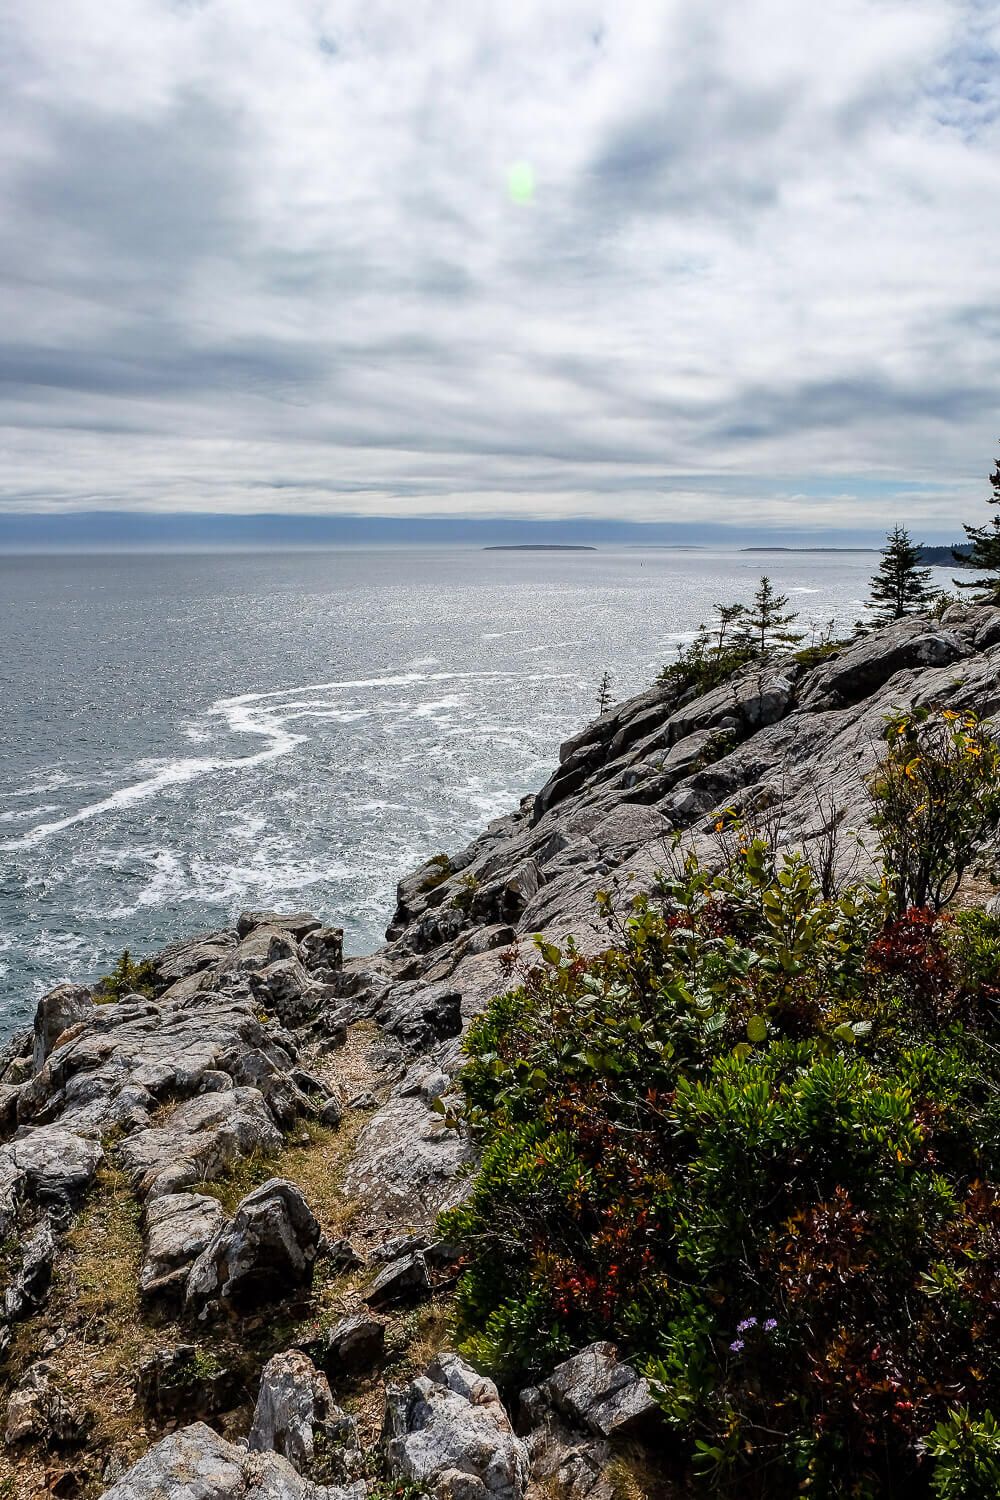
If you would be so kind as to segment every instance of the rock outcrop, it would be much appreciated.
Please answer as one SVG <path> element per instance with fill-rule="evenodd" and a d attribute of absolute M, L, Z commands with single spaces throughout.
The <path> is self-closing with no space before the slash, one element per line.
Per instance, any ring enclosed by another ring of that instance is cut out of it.
<path fill-rule="evenodd" d="M 321 1230 L 300 1189 L 289 1181 L 274 1177 L 242 1199 L 232 1219 L 219 1226 L 191 1267 L 185 1285 L 185 1310 L 202 1320 L 236 1309 L 243 1309 L 279 1299 L 309 1280 L 321 1238 Z"/>
<path fill-rule="evenodd" d="M 204 1423 L 195 1423 L 169 1435 L 156 1445 L 112 1487 L 104 1492 L 103 1500 L 364 1500 L 364 1484 L 354 1484 L 344 1487 L 315 1484 L 301 1476 L 286 1459 L 274 1453 L 252 1453 L 226 1441 Z"/>
<path fill-rule="evenodd" d="M 524 1444 L 515 1434 L 494 1384 L 453 1354 L 442 1355 L 406 1389 L 387 1391 L 384 1439 L 387 1462 L 393 1473 L 425 1490 L 435 1500 L 523 1500 L 529 1476 L 528 1457 Z"/>
<path fill-rule="evenodd" d="M 317 1432 L 324 1433 L 349 1421 L 335 1406 L 327 1379 L 303 1353 L 292 1350 L 272 1357 L 262 1371 L 260 1388 L 248 1441 L 250 1451 L 279 1453 L 300 1472 L 306 1472 L 314 1461 Z"/>
<path fill-rule="evenodd" d="M 417 1017 L 435 994 L 459 1009 L 463 1027 L 505 983 L 503 951 L 543 933 L 554 941 L 572 932 L 584 952 L 609 942 L 593 900 L 598 889 L 642 890 L 668 862 L 675 835 L 709 864 L 719 856 L 715 824 L 730 809 L 771 831 L 786 847 L 816 848 L 835 824 L 842 830 L 837 856 L 845 866 L 864 852 L 870 813 L 864 779 L 875 763 L 885 716 L 898 708 L 933 704 L 976 711 L 983 719 L 1000 713 L 1000 608 L 953 605 L 940 621 L 910 618 L 846 644 L 815 666 L 791 658 L 745 672 L 699 697 L 664 682 L 615 707 L 562 744 L 559 765 L 543 788 L 457 853 L 436 857 L 400 882 L 386 947 L 367 960 L 348 960 L 344 967 L 355 983 L 378 995 L 372 1007 L 387 1018 L 404 1002 L 407 1016 Z M 463 1190 L 463 1149 L 419 1094 L 395 1092 L 365 1128 L 347 1174 L 351 1191 L 413 1218 L 452 1204 Z M 425 1071 L 452 1075 L 462 1062 L 456 1039 L 417 1030 Z"/>
<path fill-rule="evenodd" d="M 444 1118 L 468 1024 L 509 981 L 511 949 L 572 932 L 584 950 L 608 943 L 594 892 L 643 889 L 664 865 L 677 834 L 707 862 L 718 857 L 716 821 L 730 807 L 786 845 L 809 848 L 852 829 L 836 857 L 860 859 L 871 842 L 865 786 L 886 714 L 911 705 L 938 705 L 1000 715 L 1000 609 L 952 606 L 940 620 L 907 619 L 811 662 L 793 658 L 747 672 L 701 696 L 662 682 L 601 716 L 565 742 L 548 783 L 459 852 L 437 856 L 401 880 L 385 946 L 369 957 L 343 959 L 341 932 L 310 913 L 242 912 L 233 928 L 173 943 L 153 960 L 150 991 L 105 1003 L 109 990 L 62 984 L 41 1001 L 34 1026 L 0 1049 L 0 1238 L 9 1241 L 0 1353 L 10 1349 L 9 1449 L 29 1453 L 46 1423 L 69 1449 L 91 1443 L 89 1411 L 70 1402 L 56 1366 L 67 1328 L 50 1326 L 34 1358 L 15 1362 L 15 1324 L 42 1316 L 62 1273 L 77 1274 L 62 1238 L 85 1202 L 99 1204 L 109 1181 L 132 1203 L 142 1312 L 156 1330 L 130 1378 L 153 1445 L 139 1460 L 95 1447 L 111 1500 L 360 1500 L 376 1472 L 445 1500 L 522 1500 L 531 1478 L 572 1500 L 614 1500 L 608 1465 L 621 1441 L 639 1438 L 656 1415 L 647 1382 L 607 1344 L 589 1346 L 523 1395 L 517 1435 L 494 1386 L 453 1354 L 440 1353 L 416 1379 L 387 1393 L 381 1449 L 362 1455 L 355 1430 L 331 1396 L 359 1380 L 376 1389 L 382 1362 L 397 1359 L 427 1301 L 450 1284 L 460 1250 L 434 1241 L 435 1216 L 467 1192 L 473 1147 Z M 322 1157 L 339 1197 L 332 1213 L 280 1172 L 291 1148 Z M 265 1345 L 268 1327 L 310 1299 L 317 1285 L 328 1292 L 323 1318 Z M 236 1179 L 242 1199 L 228 1215 L 208 1184 Z M 249 1448 L 228 1439 L 249 1430 Z M 193 1417 L 217 1421 L 226 1438 Z"/>

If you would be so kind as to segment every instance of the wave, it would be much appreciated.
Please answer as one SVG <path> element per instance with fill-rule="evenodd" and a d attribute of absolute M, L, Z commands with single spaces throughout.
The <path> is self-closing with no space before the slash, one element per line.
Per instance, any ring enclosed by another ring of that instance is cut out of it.
<path fill-rule="evenodd" d="M 244 727 L 246 731 L 267 736 L 272 740 L 267 748 L 251 755 L 231 758 L 217 757 L 187 757 L 168 762 L 152 775 L 123 788 L 62 818 L 39 824 L 17 838 L 0 841 L 0 852 L 9 852 L 36 847 L 54 835 L 81 823 L 130 807 L 171 787 L 191 782 L 214 772 L 244 770 L 288 753 L 306 738 L 278 727 L 248 723 Z"/>
<path fill-rule="evenodd" d="M 288 724 L 307 719 L 353 723 L 376 712 L 402 714 L 408 719 L 438 719 L 444 729 L 449 711 L 459 708 L 462 700 L 453 694 L 420 705 L 407 701 L 364 706 L 350 706 L 314 695 L 396 687 L 431 686 L 469 681 L 534 681 L 534 676 L 492 671 L 430 672 L 411 671 L 359 679 L 344 679 L 235 695 L 214 701 L 203 717 L 208 720 L 221 718 L 228 732 L 262 737 L 269 742 L 260 751 L 240 756 L 209 755 L 179 757 L 158 765 L 155 761 L 138 764 L 136 772 L 149 768 L 151 773 L 59 818 L 38 823 L 20 835 L 0 841 L 0 852 L 14 852 L 33 848 L 77 825 L 119 812 L 168 790 L 219 773 L 242 772 L 286 755 L 310 738 L 307 734 L 290 729 Z M 198 736 L 190 721 L 184 728 L 190 739 Z M 566 672 L 537 679 L 572 676 Z"/>
<path fill-rule="evenodd" d="M 43 814 L 60 810 L 61 804 L 47 804 L 29 808 L 13 809 L 0 813 L 0 823 L 10 823 L 22 821 L 39 816 Z M 21 795 L 15 792 L 11 795 Z"/>

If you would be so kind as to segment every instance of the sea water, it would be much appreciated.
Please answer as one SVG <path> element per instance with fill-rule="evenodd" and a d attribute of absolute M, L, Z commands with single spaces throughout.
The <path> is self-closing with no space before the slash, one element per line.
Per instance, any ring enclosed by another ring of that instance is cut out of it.
<path fill-rule="evenodd" d="M 765 569 L 799 612 L 801 627 L 848 629 L 859 616 L 876 558 L 866 553 L 755 553 L 694 551 L 494 552 L 415 548 L 262 553 L 7 556 L 0 563 L 0 1034 L 29 1020 L 39 993 L 64 978 L 86 981 L 108 970 L 126 945 L 138 957 L 178 936 L 225 925 L 244 907 L 307 908 L 344 928 L 347 951 L 362 953 L 378 943 L 393 906 L 396 880 L 431 855 L 456 848 L 543 782 L 557 761 L 559 742 L 594 715 L 597 685 L 606 668 L 619 698 L 644 689 L 719 600 L 746 599 Z"/>

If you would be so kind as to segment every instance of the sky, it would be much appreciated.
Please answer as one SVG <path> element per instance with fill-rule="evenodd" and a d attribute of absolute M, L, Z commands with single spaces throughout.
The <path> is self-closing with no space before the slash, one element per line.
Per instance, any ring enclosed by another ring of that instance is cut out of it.
<path fill-rule="evenodd" d="M 957 536 L 961 519 L 982 522 L 1000 426 L 1000 0 L 593 0 L 395 0 L 7 0 L 0 17 L 0 513 L 82 511 L 576 517 L 865 534 L 901 521 L 931 541 Z"/>

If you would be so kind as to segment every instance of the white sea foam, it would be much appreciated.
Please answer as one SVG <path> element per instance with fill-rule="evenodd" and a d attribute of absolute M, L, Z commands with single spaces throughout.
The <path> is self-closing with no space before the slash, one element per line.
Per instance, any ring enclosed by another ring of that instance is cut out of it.
<path fill-rule="evenodd" d="M 74 781 L 67 773 L 55 770 L 46 781 L 13 790 L 7 795 L 15 797 L 22 797 L 44 795 L 71 786 L 80 786 L 88 783 L 80 781 Z"/>
<path fill-rule="evenodd" d="M 169 788 L 191 782 L 215 772 L 245 770 L 288 753 L 306 738 L 287 731 L 276 724 L 256 721 L 248 711 L 233 714 L 233 727 L 241 727 L 245 732 L 266 736 L 271 744 L 255 754 L 235 758 L 201 757 L 180 758 L 166 763 L 152 774 L 62 818 L 39 824 L 20 837 L 0 842 L 0 852 L 36 847 L 54 835 L 78 824 L 126 809 Z"/>
<path fill-rule="evenodd" d="M 60 810 L 61 804 L 46 804 L 29 808 L 13 809 L 0 813 L 0 823 L 24 821 L 37 817 L 43 814 Z"/>
<path fill-rule="evenodd" d="M 546 643 L 526 648 L 520 648 L 514 655 L 527 655 L 552 650 L 557 650 L 576 645 L 576 641 L 571 640 L 551 643 Z"/>

